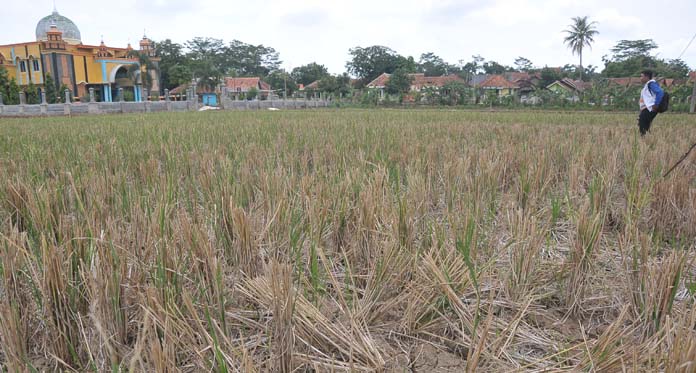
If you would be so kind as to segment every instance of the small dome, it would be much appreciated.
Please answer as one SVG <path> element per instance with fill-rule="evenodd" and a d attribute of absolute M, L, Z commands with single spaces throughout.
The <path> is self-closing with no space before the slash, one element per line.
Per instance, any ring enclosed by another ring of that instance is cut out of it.
<path fill-rule="evenodd" d="M 51 30 L 51 26 L 55 25 L 59 31 L 63 33 L 62 37 L 67 42 L 71 44 L 81 44 L 81 35 L 79 30 L 75 23 L 66 17 L 62 16 L 55 9 L 52 14 L 41 19 L 37 25 L 36 30 L 36 35 L 37 41 L 43 41 L 47 40 L 47 32 Z"/>

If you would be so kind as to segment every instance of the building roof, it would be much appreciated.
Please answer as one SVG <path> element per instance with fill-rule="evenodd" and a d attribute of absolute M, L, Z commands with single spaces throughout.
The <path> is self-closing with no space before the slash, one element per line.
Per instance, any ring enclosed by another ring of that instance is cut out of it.
<path fill-rule="evenodd" d="M 622 86 L 626 87 L 634 85 L 642 85 L 640 78 L 634 77 L 625 77 L 621 78 L 607 78 L 607 81 L 611 84 Z"/>
<path fill-rule="evenodd" d="M 442 87 L 448 83 L 453 82 L 458 82 L 463 84 L 467 84 L 463 79 L 456 75 L 449 75 L 433 77 L 427 77 L 423 74 L 408 74 L 414 78 L 411 84 L 414 87 L 418 90 L 424 87 Z"/>
<path fill-rule="evenodd" d="M 61 15 L 55 9 L 51 14 L 41 19 L 36 26 L 36 41 L 43 41 L 47 40 L 47 33 L 51 31 L 51 26 L 55 25 L 60 32 L 62 32 L 62 36 L 65 41 L 71 44 L 81 44 L 81 32 L 73 21 Z"/>
<path fill-rule="evenodd" d="M 258 77 L 225 77 L 225 81 L 224 86 L 230 90 L 234 91 L 238 91 L 238 87 L 242 91 L 247 91 L 253 87 L 262 91 L 271 91 L 271 86 L 267 83 L 262 80 Z"/>
<path fill-rule="evenodd" d="M 509 81 L 502 75 L 493 75 L 478 85 L 481 87 L 484 88 L 507 89 L 519 88 L 519 86 Z"/>
<path fill-rule="evenodd" d="M 319 87 L 319 80 L 316 80 L 310 83 L 305 86 L 304 85 L 304 90 L 317 90 Z"/>
<path fill-rule="evenodd" d="M 465 84 L 467 83 L 463 79 L 456 75 L 450 75 L 429 77 L 422 73 L 412 73 L 407 75 L 412 78 L 411 86 L 417 90 L 419 90 L 424 87 L 441 87 L 450 82 L 459 82 Z M 384 88 L 392 75 L 385 72 L 366 85 L 369 88 Z"/>
<path fill-rule="evenodd" d="M 366 87 L 371 88 L 384 88 L 389 79 L 391 75 L 387 73 L 383 73 L 366 85 Z"/>

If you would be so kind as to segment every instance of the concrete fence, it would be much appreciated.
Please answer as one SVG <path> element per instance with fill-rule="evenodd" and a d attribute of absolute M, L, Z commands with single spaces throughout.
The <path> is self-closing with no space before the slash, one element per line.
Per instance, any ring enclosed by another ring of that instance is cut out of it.
<path fill-rule="evenodd" d="M 66 90 L 64 103 L 58 104 L 47 104 L 45 93 L 41 94 L 42 104 L 27 105 L 24 93 L 20 93 L 20 105 L 4 105 L 3 96 L 0 92 L 0 117 L 43 116 L 56 116 L 114 114 L 161 112 L 180 112 L 201 110 L 203 106 L 195 100 L 183 101 L 170 101 L 168 91 L 165 91 L 165 97 L 163 101 L 128 102 L 122 101 L 123 95 L 119 94 L 121 101 L 117 102 L 95 102 L 94 93 L 90 89 L 90 103 L 72 103 L 70 93 Z M 279 109 L 304 109 L 328 107 L 331 103 L 324 100 L 307 100 L 303 99 L 238 101 L 223 98 L 219 106 L 214 108 L 218 110 L 265 110 L 274 108 Z M 189 93 L 189 97 L 194 98 L 193 94 Z"/>

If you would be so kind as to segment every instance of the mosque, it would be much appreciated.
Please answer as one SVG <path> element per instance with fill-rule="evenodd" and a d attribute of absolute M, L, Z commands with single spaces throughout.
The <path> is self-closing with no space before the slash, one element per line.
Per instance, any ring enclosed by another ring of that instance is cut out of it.
<path fill-rule="evenodd" d="M 144 36 L 139 45 L 139 54 L 146 57 L 139 58 L 130 45 L 126 48 L 107 47 L 102 40 L 99 46 L 83 44 L 80 31 L 74 22 L 54 9 L 52 13 L 39 21 L 36 27 L 36 41 L 5 45 L 0 45 L 0 66 L 8 71 L 9 79 L 14 78 L 20 87 L 25 87 L 31 83 L 42 89 L 48 73 L 52 76 L 57 89 L 63 84 L 70 89 L 74 97 L 83 97 L 89 94 L 89 89 L 94 88 L 96 99 L 105 102 L 118 101 L 119 88 L 123 88 L 124 92 L 131 92 L 135 101 L 143 101 L 143 83 L 142 74 L 150 74 L 151 80 L 150 92 L 159 92 L 159 75 L 156 69 L 147 70 L 145 66 L 141 66 L 142 58 L 148 58 L 156 68 L 160 59 L 156 57 L 153 42 Z M 140 68 L 133 69 L 133 64 Z"/>

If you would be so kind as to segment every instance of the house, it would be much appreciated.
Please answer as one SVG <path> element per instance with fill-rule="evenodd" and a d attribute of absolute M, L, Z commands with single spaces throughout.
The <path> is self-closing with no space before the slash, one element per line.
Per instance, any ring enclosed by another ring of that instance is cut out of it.
<path fill-rule="evenodd" d="M 554 81 L 545 88 L 557 94 L 564 94 L 569 101 L 576 102 L 580 101 L 582 95 L 591 85 L 590 83 L 584 82 L 580 80 L 572 80 L 568 78 L 563 78 L 563 79 Z"/>
<path fill-rule="evenodd" d="M 229 96 L 233 96 L 238 99 L 242 95 L 247 96 L 245 95 L 254 89 L 260 97 L 267 98 L 271 95 L 272 91 L 271 85 L 265 82 L 259 77 L 225 77 L 224 80 L 223 86 Z"/>
<path fill-rule="evenodd" d="M 489 78 L 477 85 L 484 90 L 488 94 L 492 94 L 498 97 L 515 96 L 520 87 L 520 86 L 508 80 L 502 75 L 490 75 Z"/>
<path fill-rule="evenodd" d="M 319 80 L 316 80 L 306 85 L 303 90 L 315 91 L 319 89 Z"/>
<path fill-rule="evenodd" d="M 201 98 L 201 102 L 205 105 L 210 106 L 218 106 L 218 97 L 219 93 L 217 90 L 202 86 L 203 85 L 196 85 L 196 95 Z M 186 97 L 187 91 L 191 85 L 189 84 L 183 84 L 169 91 L 170 98 L 174 100 L 182 100 Z"/>
<path fill-rule="evenodd" d="M 412 79 L 410 89 L 411 92 L 419 92 L 426 88 L 441 88 L 450 83 L 457 83 L 466 84 L 465 80 L 456 75 L 449 75 L 429 77 L 422 73 L 412 73 L 407 75 Z M 384 90 L 391 74 L 383 73 L 365 86 L 368 88 Z"/>

